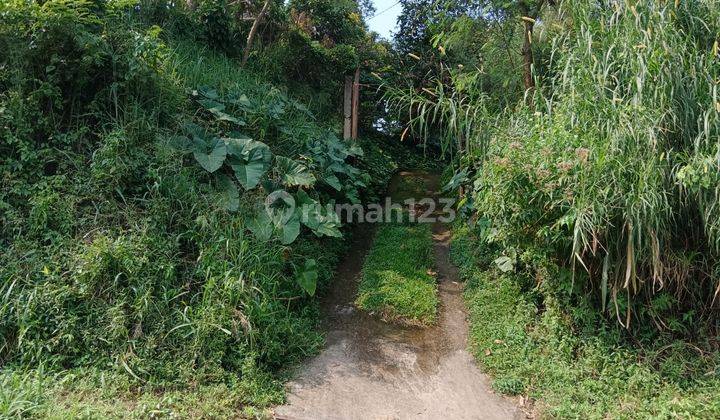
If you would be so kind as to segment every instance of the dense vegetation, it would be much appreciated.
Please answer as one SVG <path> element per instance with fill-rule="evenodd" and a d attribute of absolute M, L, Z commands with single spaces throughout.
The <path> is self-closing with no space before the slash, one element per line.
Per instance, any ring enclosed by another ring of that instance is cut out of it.
<path fill-rule="evenodd" d="M 589 416 L 718 417 L 720 259 L 720 10 L 715 1 L 403 0 L 398 32 L 391 44 L 368 31 L 365 20 L 376 11 L 369 0 L 189 0 L 181 2 L 146 0 L 3 0 L 0 9 L 0 417 L 210 417 L 255 416 L 283 399 L 282 378 L 290 366 L 322 347 L 317 296 L 325 292 L 348 233 L 328 204 L 375 202 L 395 169 L 437 168 L 411 152 L 414 147 L 452 160 L 445 190 L 460 197 L 455 254 L 467 280 L 473 349 L 501 392 L 529 395 L 542 415 L 566 417 Z M 365 265 L 358 306 L 422 324 L 432 323 L 437 309 L 428 227 L 401 223 L 382 226 Z M 341 141 L 343 77 L 362 68 L 361 141 Z"/>
<path fill-rule="evenodd" d="M 720 175 L 720 13 L 714 1 L 644 1 L 620 2 L 520 0 L 516 1 L 438 2 L 406 1 L 404 22 L 421 30 L 409 36 L 399 34 L 408 55 L 397 77 L 411 82 L 407 88 L 398 87 L 397 80 L 388 81 L 386 99 L 413 134 L 453 155 L 455 172 L 447 187 L 461 195 L 459 206 L 470 226 L 459 246 L 469 282 L 468 301 L 473 313 L 473 341 L 479 358 L 497 377 L 496 387 L 505 392 L 530 394 L 547 415 L 570 416 L 717 416 L 718 340 L 720 273 L 717 214 Z M 420 9 L 422 25 L 414 24 Z"/>
<path fill-rule="evenodd" d="M 720 413 L 720 400 L 717 392 L 720 382 L 717 373 L 717 355 L 692 343 L 679 340 L 629 345 L 616 330 L 602 326 L 597 329 L 579 329 L 559 303 L 546 298 L 545 307 L 537 305 L 538 291 L 532 291 L 531 280 L 523 273 L 504 272 L 495 264 L 496 255 L 476 246 L 478 239 L 468 229 L 456 229 L 452 251 L 454 262 L 459 266 L 466 285 L 465 295 L 470 314 L 470 340 L 473 353 L 488 373 L 494 376 L 492 385 L 496 391 L 510 395 L 524 395 L 528 409 L 545 418 L 717 418 Z"/>
<path fill-rule="evenodd" d="M 377 195 L 394 163 L 373 141 L 365 154 L 359 144 L 348 144 L 337 139 L 340 75 L 377 56 L 356 2 L 273 2 L 244 69 L 240 61 L 251 22 L 241 17 L 255 14 L 261 5 L 210 0 L 173 5 L 155 1 L 13 0 L 0 3 L 0 175 L 0 367 L 0 416 L 107 417 L 178 415 L 186 417 L 235 415 L 243 408 L 282 402 L 283 392 L 277 378 L 282 369 L 317 350 L 322 343 L 317 324 L 316 290 L 323 291 L 343 250 L 339 219 L 319 204 L 357 201 Z M 284 218 L 287 199 L 314 207 L 309 219 Z M 270 213 L 261 210 L 268 193 L 277 198 Z"/>
<path fill-rule="evenodd" d="M 493 88 L 495 78 L 506 77 L 506 86 L 525 77 L 523 67 L 511 74 L 482 63 L 501 54 L 493 41 L 478 47 L 477 57 L 470 63 L 465 61 L 466 46 L 475 37 L 465 27 L 487 28 L 483 36 L 493 38 L 493 25 L 514 25 L 512 11 L 505 5 L 486 5 L 501 17 L 467 15 L 428 26 L 436 32 L 426 36 L 438 50 L 436 68 L 416 79 L 411 90 L 391 88 L 386 98 L 397 107 L 415 132 L 457 156 L 456 171 L 449 188 L 462 188 L 464 209 L 477 215 L 475 223 L 483 241 L 500 252 L 503 269 L 531 274 L 543 291 L 554 294 L 567 307 L 589 306 L 628 329 L 649 327 L 680 334 L 690 333 L 692 324 L 712 325 L 717 318 L 715 309 L 718 284 L 717 190 L 719 114 L 717 93 L 720 15 L 708 2 L 673 3 L 599 4 L 590 1 L 547 5 L 532 42 L 536 51 L 532 82 L 522 95 Z M 512 38 L 514 48 L 522 49 L 522 36 Z M 514 105 L 501 109 L 502 101 Z"/>

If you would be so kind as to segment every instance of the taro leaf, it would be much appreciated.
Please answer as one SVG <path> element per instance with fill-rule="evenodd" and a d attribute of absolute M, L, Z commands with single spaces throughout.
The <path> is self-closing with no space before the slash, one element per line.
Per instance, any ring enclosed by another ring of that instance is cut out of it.
<path fill-rule="evenodd" d="M 225 105 L 221 103 L 214 100 L 208 99 L 204 99 L 202 100 L 198 100 L 198 103 L 202 105 L 205 109 L 211 112 L 215 111 L 217 112 L 221 112 L 225 110 Z"/>
<path fill-rule="evenodd" d="M 298 271 L 296 267 L 296 280 L 306 293 L 311 296 L 314 296 L 316 290 L 318 278 L 318 272 L 316 260 L 312 259 L 305 260 L 304 266 Z"/>
<path fill-rule="evenodd" d="M 186 136 L 180 135 L 176 135 L 171 137 L 168 141 L 169 146 L 176 150 L 184 153 L 188 153 L 194 151 L 194 145 L 191 139 Z"/>
<path fill-rule="evenodd" d="M 252 107 L 252 103 L 248 97 L 244 94 L 231 94 L 229 100 L 230 103 L 238 105 L 244 108 L 250 108 Z"/>
<path fill-rule="evenodd" d="M 357 144 L 353 143 L 349 149 L 347 153 L 351 156 L 361 157 L 364 156 L 364 152 L 362 148 Z"/>
<path fill-rule="evenodd" d="M 304 205 L 317 205 L 318 203 L 317 201 L 312 198 L 303 190 L 299 190 L 296 195 L 296 202 L 298 207 L 300 207 Z"/>
<path fill-rule="evenodd" d="M 243 187 L 247 190 L 255 188 L 269 168 L 272 158 L 272 154 L 268 146 L 263 143 L 254 141 L 245 136 L 239 136 L 236 138 L 228 138 L 224 139 L 228 148 L 228 152 L 232 157 L 230 163 L 236 177 Z"/>
<path fill-rule="evenodd" d="M 245 122 L 225 112 L 225 105 L 213 100 L 207 99 L 205 100 L 200 100 L 198 101 L 204 108 L 215 116 L 217 120 L 222 121 L 226 121 L 234 123 L 240 125 L 245 125 Z"/>
<path fill-rule="evenodd" d="M 515 267 L 514 266 L 514 260 L 511 258 L 506 256 L 502 256 L 502 257 L 497 258 L 494 262 L 503 273 L 514 271 Z"/>
<path fill-rule="evenodd" d="M 300 231 L 300 218 L 296 211 L 291 218 L 283 225 L 279 228 L 280 236 L 281 241 L 283 245 L 288 245 L 292 243 L 296 240 L 299 235 Z"/>
<path fill-rule="evenodd" d="M 311 229 L 316 236 L 320 237 L 324 236 L 341 237 L 342 235 L 339 229 L 341 226 L 340 218 L 334 210 L 332 205 L 326 207 L 322 205 L 317 201 L 308 196 L 304 191 L 301 190 L 296 193 L 297 213 L 300 215 L 302 224 Z"/>
<path fill-rule="evenodd" d="M 293 218 L 296 212 L 296 202 L 293 196 L 284 190 L 277 190 L 267 196 L 265 200 L 265 210 L 276 227 L 280 228 Z"/>
<path fill-rule="evenodd" d="M 229 137 L 222 139 L 226 144 L 228 148 L 228 154 L 232 155 L 239 158 L 248 158 L 248 147 L 253 140 L 249 137 L 236 131 L 234 131 L 229 134 Z"/>
<path fill-rule="evenodd" d="M 331 173 L 328 173 L 324 175 L 322 179 L 325 183 L 329 185 L 337 191 L 339 191 L 342 189 L 342 185 L 339 179 L 335 175 Z"/>
<path fill-rule="evenodd" d="M 276 159 L 278 169 L 281 175 L 282 182 L 287 186 L 301 186 L 310 187 L 316 182 L 316 178 L 305 165 L 283 156 L 277 156 Z"/>
<path fill-rule="evenodd" d="M 321 206 L 318 202 L 310 198 L 304 191 L 300 190 L 297 195 L 297 199 L 298 211 L 301 216 L 301 222 L 309 228 L 314 231 L 318 229 L 322 220 Z M 306 199 L 302 197 L 303 194 L 306 198 Z"/>
<path fill-rule="evenodd" d="M 194 123 L 190 122 L 185 122 L 183 125 L 183 129 L 194 142 L 199 141 L 204 142 L 204 139 L 208 137 L 208 132 L 202 127 Z"/>
<path fill-rule="evenodd" d="M 348 174 L 348 169 L 346 169 L 350 166 L 344 163 L 336 162 L 334 162 L 330 165 L 329 165 L 327 169 L 333 172 L 343 174 Z"/>
<path fill-rule="evenodd" d="M 273 231 L 277 232 L 283 245 L 288 245 L 294 242 L 300 234 L 300 216 L 296 210 L 294 198 L 288 193 L 282 190 L 278 190 L 268 196 L 266 200 L 264 211 L 261 211 L 261 217 L 256 218 L 256 224 L 248 227 L 255 233 L 254 228 L 258 229 L 266 225 L 272 234 Z M 263 226 L 257 226 L 261 221 Z"/>
<path fill-rule="evenodd" d="M 210 110 L 210 111 L 214 116 L 215 114 L 216 119 L 220 121 L 226 121 L 231 122 L 238 125 L 244 126 L 246 125 L 245 121 L 223 112 Z"/>
<path fill-rule="evenodd" d="M 257 212 L 255 217 L 249 220 L 246 227 L 253 233 L 255 237 L 261 241 L 268 241 L 271 237 L 274 231 L 274 225 L 264 208 L 260 208 Z"/>
<path fill-rule="evenodd" d="M 209 172 L 212 173 L 218 170 L 224 162 L 226 158 L 227 151 L 225 143 L 219 139 L 214 139 L 210 146 L 211 151 L 207 154 L 207 149 L 203 150 L 196 150 L 194 153 L 194 157 L 203 168 Z"/>
<path fill-rule="evenodd" d="M 263 175 L 267 172 L 269 165 L 261 161 L 252 161 L 247 163 L 241 162 L 243 161 L 233 159 L 231 162 L 231 166 L 234 172 L 236 179 L 240 182 L 244 189 L 249 190 L 255 188 L 259 183 Z"/>
<path fill-rule="evenodd" d="M 339 147 L 331 147 L 327 154 L 333 160 L 337 162 L 341 162 L 344 163 L 346 158 L 348 157 L 348 153 L 343 146 L 342 148 Z"/>
<path fill-rule="evenodd" d="M 203 86 L 203 87 L 198 88 L 198 92 L 205 97 L 209 99 L 219 99 L 219 96 L 216 90 L 208 87 Z"/>
<path fill-rule="evenodd" d="M 220 175 L 218 179 L 218 183 L 222 192 L 222 197 L 221 201 L 222 207 L 231 212 L 235 212 L 239 210 L 240 200 L 239 192 L 236 186 L 228 176 L 224 175 Z"/>
<path fill-rule="evenodd" d="M 337 214 L 331 211 L 325 211 L 322 217 L 319 221 L 317 229 L 314 230 L 314 233 L 319 236 L 342 237 L 342 233 L 339 229 L 341 225 L 339 218 Z"/>

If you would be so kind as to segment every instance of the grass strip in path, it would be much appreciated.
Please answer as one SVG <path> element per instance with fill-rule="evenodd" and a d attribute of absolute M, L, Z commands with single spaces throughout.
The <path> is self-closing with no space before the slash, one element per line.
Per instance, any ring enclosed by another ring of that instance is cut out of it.
<path fill-rule="evenodd" d="M 378 313 L 386 320 L 403 324 L 425 326 L 433 324 L 437 317 L 438 300 L 436 280 L 431 269 L 433 262 L 431 226 L 426 224 L 408 224 L 392 223 L 383 225 L 378 229 L 375 240 L 363 266 L 362 277 L 356 302 L 357 306 L 366 311 Z"/>

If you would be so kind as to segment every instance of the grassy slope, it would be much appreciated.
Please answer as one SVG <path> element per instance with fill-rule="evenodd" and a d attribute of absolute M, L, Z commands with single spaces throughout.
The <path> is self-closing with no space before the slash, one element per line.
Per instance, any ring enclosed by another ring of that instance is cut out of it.
<path fill-rule="evenodd" d="M 250 416 L 262 415 L 264 407 L 283 401 L 282 370 L 319 349 L 323 340 L 316 327 L 318 313 L 315 299 L 303 298 L 290 267 L 312 257 L 318 261 L 319 290 L 330 281 L 337 258 L 344 248 L 341 241 L 304 235 L 291 247 L 261 242 L 243 232 L 247 209 L 231 214 L 216 206 L 204 172 L 165 145 L 172 129 L 138 109 L 126 113 L 96 136 L 103 140 L 79 152 L 62 152 L 60 173 L 71 173 L 35 184 L 29 219 L 21 213 L 10 215 L 21 232 L 26 222 L 38 234 L 18 236 L 2 254 L 3 303 L 0 307 L 1 329 L 24 331 L 24 341 L 10 344 L 19 355 L 7 363 L 0 374 L 0 417 L 26 415 L 43 417 L 144 418 L 153 415 L 172 415 L 184 418 Z M 259 76 L 241 70 L 235 61 L 190 42 L 170 44 L 162 75 L 165 96 L 154 100 L 156 110 L 190 119 L 195 110 L 186 108 L 185 94 L 201 85 L 221 91 L 237 85 L 253 100 L 262 101 L 273 91 Z M 262 130 L 248 134 L 258 135 L 278 153 L 294 156 L 294 144 L 267 133 L 272 122 L 259 120 Z M 392 163 L 375 150 L 366 159 L 379 168 Z M 101 284 L 108 289 L 91 299 L 83 291 Z M 322 130 L 315 121 L 298 121 L 314 130 Z M 40 252 L 34 251 L 39 241 L 49 245 Z M 29 181 L 18 179 L 13 187 Z"/>
<path fill-rule="evenodd" d="M 555 303 L 546 299 L 541 307 L 532 291 L 523 290 L 520 285 L 529 283 L 514 274 L 502 274 L 492 263 L 466 231 L 460 230 L 455 236 L 452 250 L 453 256 L 467 282 L 466 299 L 470 310 L 471 342 L 474 353 L 487 372 L 495 377 L 494 386 L 498 391 L 509 394 L 526 394 L 536 401 L 536 408 L 543 417 L 580 418 L 671 418 L 717 418 L 720 414 L 720 396 L 717 392 L 720 382 L 717 369 L 718 355 L 699 354 L 691 345 L 677 341 L 659 342 L 650 348 L 641 349 L 620 344 L 616 330 L 575 331 L 569 318 Z"/>

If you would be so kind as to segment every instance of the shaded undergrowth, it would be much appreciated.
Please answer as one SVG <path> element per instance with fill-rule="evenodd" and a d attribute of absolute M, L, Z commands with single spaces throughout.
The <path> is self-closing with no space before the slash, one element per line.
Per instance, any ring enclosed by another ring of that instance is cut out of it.
<path fill-rule="evenodd" d="M 493 387 L 500 392 L 513 395 L 522 394 L 531 398 L 540 417 L 581 418 L 717 418 L 720 413 L 720 398 L 716 392 L 720 383 L 718 353 L 703 350 L 703 345 L 660 337 L 653 343 L 642 346 L 627 340 L 623 331 L 600 322 L 580 324 L 576 313 L 572 316 L 556 301 L 540 293 L 534 279 L 525 274 L 503 273 L 494 261 L 495 253 L 464 229 L 458 229 L 452 247 L 452 257 L 467 282 L 465 296 L 470 312 L 470 339 L 473 352 L 484 369 L 494 377 Z"/>

